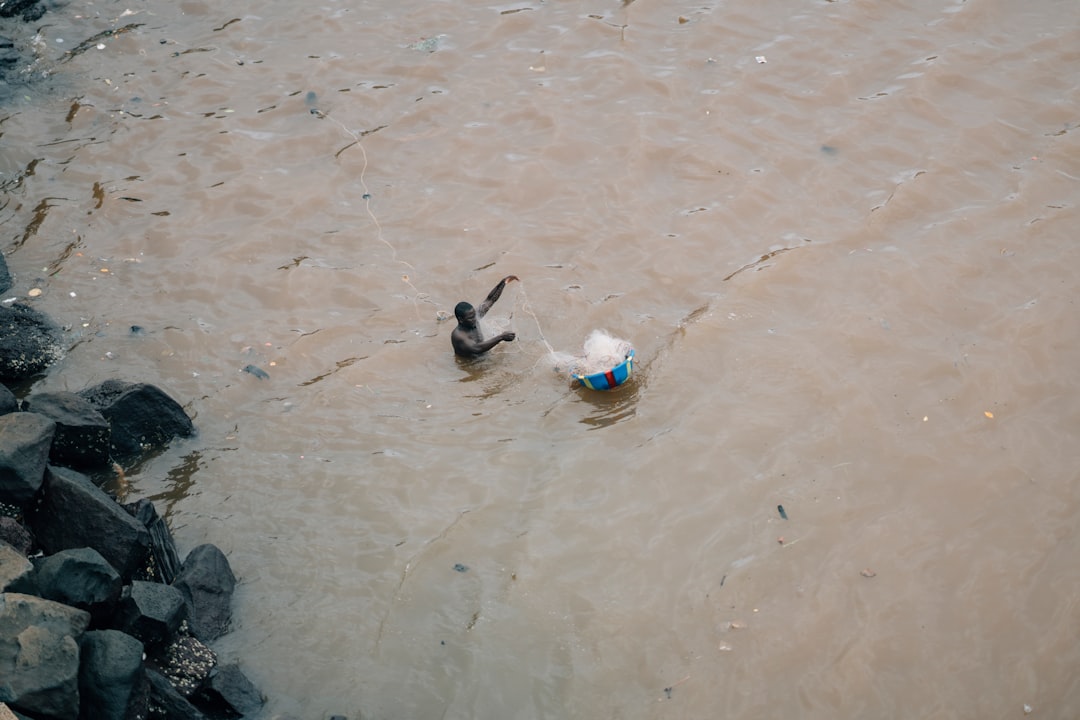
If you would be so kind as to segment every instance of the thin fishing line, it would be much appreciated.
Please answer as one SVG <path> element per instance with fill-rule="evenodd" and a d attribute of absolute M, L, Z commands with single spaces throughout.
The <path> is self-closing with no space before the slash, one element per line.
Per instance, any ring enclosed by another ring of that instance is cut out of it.
<path fill-rule="evenodd" d="M 376 238 L 391 250 L 393 262 L 402 264 L 415 272 L 415 267 L 406 261 L 399 258 L 396 248 L 384 237 L 382 226 L 371 207 L 372 195 L 366 183 L 366 171 L 369 164 L 368 155 L 361 139 L 361 135 L 351 130 L 343 123 L 317 108 L 312 108 L 312 112 L 321 119 L 328 119 L 337 125 L 355 141 L 351 144 L 341 149 L 335 154 L 335 158 L 339 157 L 343 152 L 354 145 L 359 148 L 362 156 L 362 166 L 360 172 L 359 179 L 363 192 L 362 198 L 365 204 L 365 209 L 376 228 L 377 233 Z M 420 318 L 418 300 L 433 305 L 436 309 L 436 319 L 440 321 L 447 319 L 449 315 L 440 309 L 437 303 L 430 299 L 430 294 L 420 292 L 412 282 L 408 274 L 404 274 L 400 277 L 414 292 L 412 299 L 418 319 Z"/>
<path fill-rule="evenodd" d="M 541 339 L 551 355 L 555 353 L 553 348 L 546 338 L 542 330 L 540 323 L 536 314 L 532 311 L 525 288 L 523 283 L 519 279 L 519 288 L 523 302 L 522 307 L 523 311 L 530 315 L 534 321 Z"/>
<path fill-rule="evenodd" d="M 322 119 L 329 119 L 337 125 L 354 140 L 353 144 L 360 149 L 363 161 L 359 177 L 365 203 L 365 209 L 377 229 L 377 239 L 390 248 L 393 260 L 415 270 L 413 266 L 406 261 L 398 259 L 396 249 L 383 235 L 382 227 L 371 207 L 372 196 L 366 182 L 366 172 L 369 163 L 367 153 L 360 136 L 335 118 L 314 107 L 312 112 Z M 546 338 L 537 315 L 532 310 L 523 283 L 518 279 L 522 302 L 522 310 L 533 318 L 540 338 L 550 354 L 555 354 L 554 349 Z M 436 318 L 440 321 L 448 319 L 449 314 L 439 308 L 438 304 L 431 300 L 428 294 L 420 292 L 411 281 L 408 274 L 403 274 L 402 279 L 414 292 L 413 302 L 419 319 L 418 300 L 431 304 L 437 308 Z M 353 145 L 348 145 L 336 153 L 336 157 Z"/>

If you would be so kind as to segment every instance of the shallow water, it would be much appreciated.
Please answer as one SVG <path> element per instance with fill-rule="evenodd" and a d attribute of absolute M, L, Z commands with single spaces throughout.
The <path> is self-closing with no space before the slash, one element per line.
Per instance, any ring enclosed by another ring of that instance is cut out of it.
<path fill-rule="evenodd" d="M 129 491 L 164 508 L 183 552 L 204 541 L 221 546 L 240 578 L 233 631 L 214 646 L 268 694 L 266 716 L 396 718 L 978 718 L 1080 715 L 1080 533 L 1077 282 L 1080 175 L 1080 7 L 1070 0 L 931 2 L 500 3 L 332 2 L 320 5 L 148 1 L 135 6 L 74 3 L 42 20 L 39 72 L 49 79 L 0 113 L 3 248 L 18 282 L 9 297 L 45 290 L 33 303 L 70 328 L 71 352 L 35 389 L 79 389 L 110 377 L 156 383 L 188 407 L 200 432 L 132 472 Z M 600 326 L 632 342 L 637 352 L 633 381 L 609 395 L 577 389 L 543 362 L 549 348 L 572 353 Z M 491 314 L 518 337 L 473 365 L 454 360 L 445 317 L 462 298 L 477 303 L 506 274 L 518 275 Z"/>

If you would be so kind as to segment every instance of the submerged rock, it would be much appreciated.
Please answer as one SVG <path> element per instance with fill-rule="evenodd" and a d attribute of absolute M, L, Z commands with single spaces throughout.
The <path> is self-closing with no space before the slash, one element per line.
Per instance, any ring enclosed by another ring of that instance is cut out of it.
<path fill-rule="evenodd" d="M 111 449 L 114 460 L 122 465 L 133 463 L 148 453 L 165 445 L 176 437 L 189 437 L 195 433 L 194 425 L 181 406 L 164 392 L 155 386 L 144 383 L 134 383 L 113 379 L 76 393 L 86 400 L 105 417 L 111 427 Z"/>
<path fill-rule="evenodd" d="M 57 325 L 44 314 L 22 303 L 15 303 L 9 306 L 0 306 L 0 380 L 24 380 L 39 374 L 63 356 L 62 335 Z"/>

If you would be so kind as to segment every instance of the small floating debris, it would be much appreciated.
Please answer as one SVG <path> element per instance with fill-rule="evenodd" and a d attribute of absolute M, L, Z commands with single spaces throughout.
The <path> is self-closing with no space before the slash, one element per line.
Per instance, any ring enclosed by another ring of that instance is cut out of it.
<path fill-rule="evenodd" d="M 777 509 L 779 514 L 782 519 L 787 520 L 788 518 L 785 510 L 783 506 L 778 504 Z"/>
<path fill-rule="evenodd" d="M 441 39 L 447 36 L 440 34 L 435 36 L 427 38 L 421 38 L 407 46 L 409 49 L 431 53 L 439 49 Z"/>
<path fill-rule="evenodd" d="M 461 563 L 454 563 L 453 568 L 456 572 L 463 573 L 467 572 L 469 568 L 465 565 Z"/>
<path fill-rule="evenodd" d="M 244 367 L 242 371 L 253 375 L 261 380 L 269 379 L 269 375 L 263 370 L 255 365 L 249 364 Z"/>

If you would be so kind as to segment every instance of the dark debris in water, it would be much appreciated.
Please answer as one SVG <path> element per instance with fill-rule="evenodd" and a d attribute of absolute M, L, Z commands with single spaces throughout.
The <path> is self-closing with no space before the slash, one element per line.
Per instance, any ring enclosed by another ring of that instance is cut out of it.
<path fill-rule="evenodd" d="M 242 371 L 253 375 L 261 380 L 269 379 L 269 375 L 263 370 L 255 365 L 249 364 L 244 367 Z"/>
<path fill-rule="evenodd" d="M 88 38 L 80 43 L 62 56 L 58 62 L 65 63 L 89 49 L 95 47 L 101 40 L 120 35 L 143 26 L 143 23 L 133 23 L 114 29 L 109 29 L 98 33 Z"/>
<path fill-rule="evenodd" d="M 453 568 L 456 572 L 463 573 L 467 572 L 469 568 L 465 565 L 461 563 L 455 563 Z"/>

